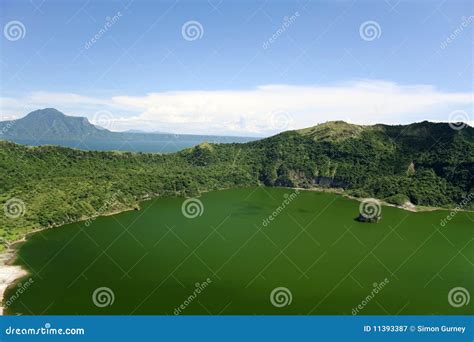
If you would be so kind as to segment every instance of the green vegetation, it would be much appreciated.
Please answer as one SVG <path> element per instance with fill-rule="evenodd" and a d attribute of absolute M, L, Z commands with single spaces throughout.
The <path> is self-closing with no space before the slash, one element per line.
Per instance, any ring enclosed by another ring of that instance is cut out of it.
<path fill-rule="evenodd" d="M 353 196 L 381 198 L 398 204 L 407 199 L 415 205 L 453 207 L 462 202 L 472 190 L 474 177 L 474 129 L 470 127 L 455 131 L 446 124 L 424 122 L 403 126 L 358 126 L 340 122 L 332 122 L 304 130 L 285 132 L 270 138 L 243 144 L 204 144 L 168 155 L 145 153 L 84 151 L 52 146 L 28 147 L 0 141 L 0 201 L 2 205 L 11 198 L 18 198 L 25 203 L 24 215 L 15 219 L 0 215 L 0 237 L 10 242 L 35 229 L 54 226 L 85 219 L 97 215 L 135 207 L 139 201 L 158 196 L 196 196 L 205 191 L 237 187 L 260 186 L 299 187 L 308 188 L 316 186 L 343 188 Z M 474 205 L 469 201 L 464 209 L 472 209 Z"/>

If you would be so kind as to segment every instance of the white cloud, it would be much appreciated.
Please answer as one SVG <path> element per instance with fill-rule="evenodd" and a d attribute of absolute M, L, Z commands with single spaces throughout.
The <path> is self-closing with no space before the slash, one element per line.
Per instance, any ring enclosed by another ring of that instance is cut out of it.
<path fill-rule="evenodd" d="M 96 110 L 109 110 L 114 116 L 114 130 L 136 128 L 151 130 L 171 131 L 179 133 L 268 135 L 282 130 L 301 128 L 332 120 L 343 120 L 360 124 L 386 123 L 393 124 L 426 120 L 439 121 L 448 121 L 450 112 L 457 110 L 463 110 L 472 115 L 474 96 L 473 92 L 444 92 L 427 85 L 401 85 L 392 82 L 372 80 L 367 80 L 327 86 L 266 85 L 247 90 L 177 91 L 152 93 L 142 96 L 119 96 L 103 99 L 73 94 L 62 94 L 43 92 L 36 92 L 16 102 L 36 104 L 40 107 L 56 107 L 67 114 L 87 116 L 92 119 Z M 15 105 L 15 100 L 10 98 L 2 101 L 2 110 L 5 104 L 11 111 Z"/>

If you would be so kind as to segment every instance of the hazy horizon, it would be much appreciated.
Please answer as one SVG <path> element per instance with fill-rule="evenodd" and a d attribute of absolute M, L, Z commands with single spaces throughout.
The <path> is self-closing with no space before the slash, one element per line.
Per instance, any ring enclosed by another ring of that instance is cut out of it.
<path fill-rule="evenodd" d="M 209 134 L 187 133 L 170 132 L 151 130 L 147 130 L 146 127 L 134 129 L 119 130 L 115 130 L 104 127 L 99 124 L 93 124 L 87 117 L 83 116 L 78 116 L 70 115 L 64 112 L 57 108 L 51 107 L 46 108 L 39 108 L 27 113 L 22 116 L 17 117 L 12 120 L 24 119 L 27 115 L 39 110 L 53 109 L 58 111 L 68 117 L 79 117 L 87 119 L 89 122 L 98 128 L 107 130 L 111 132 L 118 133 L 131 133 L 154 134 L 188 135 L 202 135 L 217 136 L 238 137 L 259 138 L 257 139 L 269 137 L 282 132 L 286 131 L 291 129 L 286 129 L 267 135 L 256 135 L 247 134 L 243 133 L 242 135 L 220 134 Z M 312 125 L 305 127 L 297 128 L 300 129 L 308 128 L 322 124 L 339 121 L 345 122 L 345 123 L 358 125 L 360 124 L 352 123 L 347 121 L 341 120 L 333 120 L 329 121 L 319 122 Z M 423 120 L 406 123 L 411 124 L 420 123 L 426 121 L 432 123 L 444 123 L 448 124 L 455 121 L 443 121 Z M 373 124 L 367 125 L 362 125 L 360 126 L 383 125 L 389 125 L 393 126 L 402 124 L 386 124 L 379 122 Z M 469 127 L 473 127 L 471 122 L 462 122 L 467 124 Z M 2 120 L 0 122 L 5 121 L 10 121 L 8 120 Z"/>
<path fill-rule="evenodd" d="M 113 131 L 139 130 L 194 134 L 263 137 L 287 130 L 309 127 L 323 122 L 340 120 L 356 124 L 405 124 L 422 121 L 445 122 L 463 121 L 473 125 L 472 110 L 474 104 L 472 55 L 471 50 L 474 16 L 474 4 L 467 2 L 420 2 L 412 4 L 400 2 L 342 2 L 328 6 L 322 3 L 278 2 L 249 2 L 191 3 L 184 5 L 177 1 L 154 3 L 112 1 L 92 3 L 79 1 L 67 4 L 8 0 L 1 3 L 4 36 L 2 41 L 0 120 L 16 119 L 37 108 L 54 107 L 71 116 L 85 116 L 93 123 Z"/>

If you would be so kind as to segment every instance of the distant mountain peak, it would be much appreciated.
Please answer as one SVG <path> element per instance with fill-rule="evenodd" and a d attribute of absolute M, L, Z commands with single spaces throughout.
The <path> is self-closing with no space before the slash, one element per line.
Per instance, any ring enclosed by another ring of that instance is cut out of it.
<path fill-rule="evenodd" d="M 473 128 L 465 123 L 465 129 L 461 130 L 453 129 L 447 122 L 431 122 L 426 120 L 421 122 L 417 122 L 405 125 L 389 125 L 385 124 L 363 125 L 352 124 L 342 121 L 331 121 L 319 124 L 315 126 L 295 131 L 304 136 L 309 137 L 315 141 L 342 142 L 348 139 L 354 138 L 358 138 L 362 136 L 367 137 L 367 133 L 372 136 L 378 135 L 382 138 L 387 138 L 396 139 L 401 136 L 412 137 L 419 139 L 426 139 L 429 135 L 438 137 L 442 135 L 451 137 L 457 134 L 462 134 L 468 136 L 468 139 L 472 139 Z"/>
<path fill-rule="evenodd" d="M 55 117 L 62 118 L 66 117 L 66 115 L 58 110 L 54 108 L 46 108 L 42 109 L 39 109 L 31 112 L 24 117 L 24 118 L 41 117 Z"/>
<path fill-rule="evenodd" d="M 100 137 L 109 132 L 109 131 L 103 128 L 99 128 L 89 122 L 86 117 L 82 117 L 68 116 L 54 108 L 45 108 L 37 110 L 31 112 L 24 117 L 20 119 L 15 120 L 15 124 L 10 127 L 5 133 L 5 138 L 46 139 L 58 140 L 67 139 L 82 139 L 87 136 L 91 137 Z M 2 122 L 1 125 L 6 123 Z"/>
<path fill-rule="evenodd" d="M 315 126 L 299 130 L 297 132 L 305 136 L 309 136 L 315 140 L 328 141 L 340 141 L 344 140 L 348 138 L 352 138 L 356 137 L 365 130 L 374 126 L 365 126 L 353 124 L 348 123 L 344 121 L 327 121 L 329 122 L 322 123 Z"/>
<path fill-rule="evenodd" d="M 161 132 L 114 132 L 102 127 L 92 124 L 86 117 L 68 116 L 54 108 L 46 108 L 33 111 L 20 119 L 7 121 L 0 121 L 0 139 L 30 145 L 59 145 L 89 150 L 93 149 L 104 150 L 135 150 L 155 152 L 167 152 L 196 145 L 207 139 L 213 142 L 225 143 L 246 142 L 255 139 L 244 137 L 228 137 L 189 135 L 177 135 Z"/>

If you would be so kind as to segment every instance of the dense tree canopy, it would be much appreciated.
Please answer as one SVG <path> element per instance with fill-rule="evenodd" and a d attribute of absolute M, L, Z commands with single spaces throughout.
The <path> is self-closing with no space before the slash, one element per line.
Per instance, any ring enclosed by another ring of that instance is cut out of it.
<path fill-rule="evenodd" d="M 159 196 L 196 196 L 202 191 L 236 187 L 256 186 L 309 187 L 318 186 L 339 187 L 358 197 L 377 197 L 399 205 L 408 200 L 416 205 L 452 207 L 463 201 L 472 190 L 474 177 L 474 153 L 473 128 L 467 127 L 461 130 L 451 129 L 448 125 L 424 122 L 405 126 L 359 126 L 338 122 L 331 122 L 300 131 L 289 131 L 269 138 L 243 144 L 204 144 L 172 154 L 85 151 L 53 146 L 28 147 L 0 141 L 0 202 L 4 207 L 11 198 L 20 199 L 24 205 L 22 215 L 16 218 L 0 215 L 0 237 L 6 241 L 13 241 L 32 229 L 54 226 L 85 219 L 95 215 L 134 207 L 141 200 Z M 472 203 L 467 203 L 466 209 L 473 208 Z"/>

